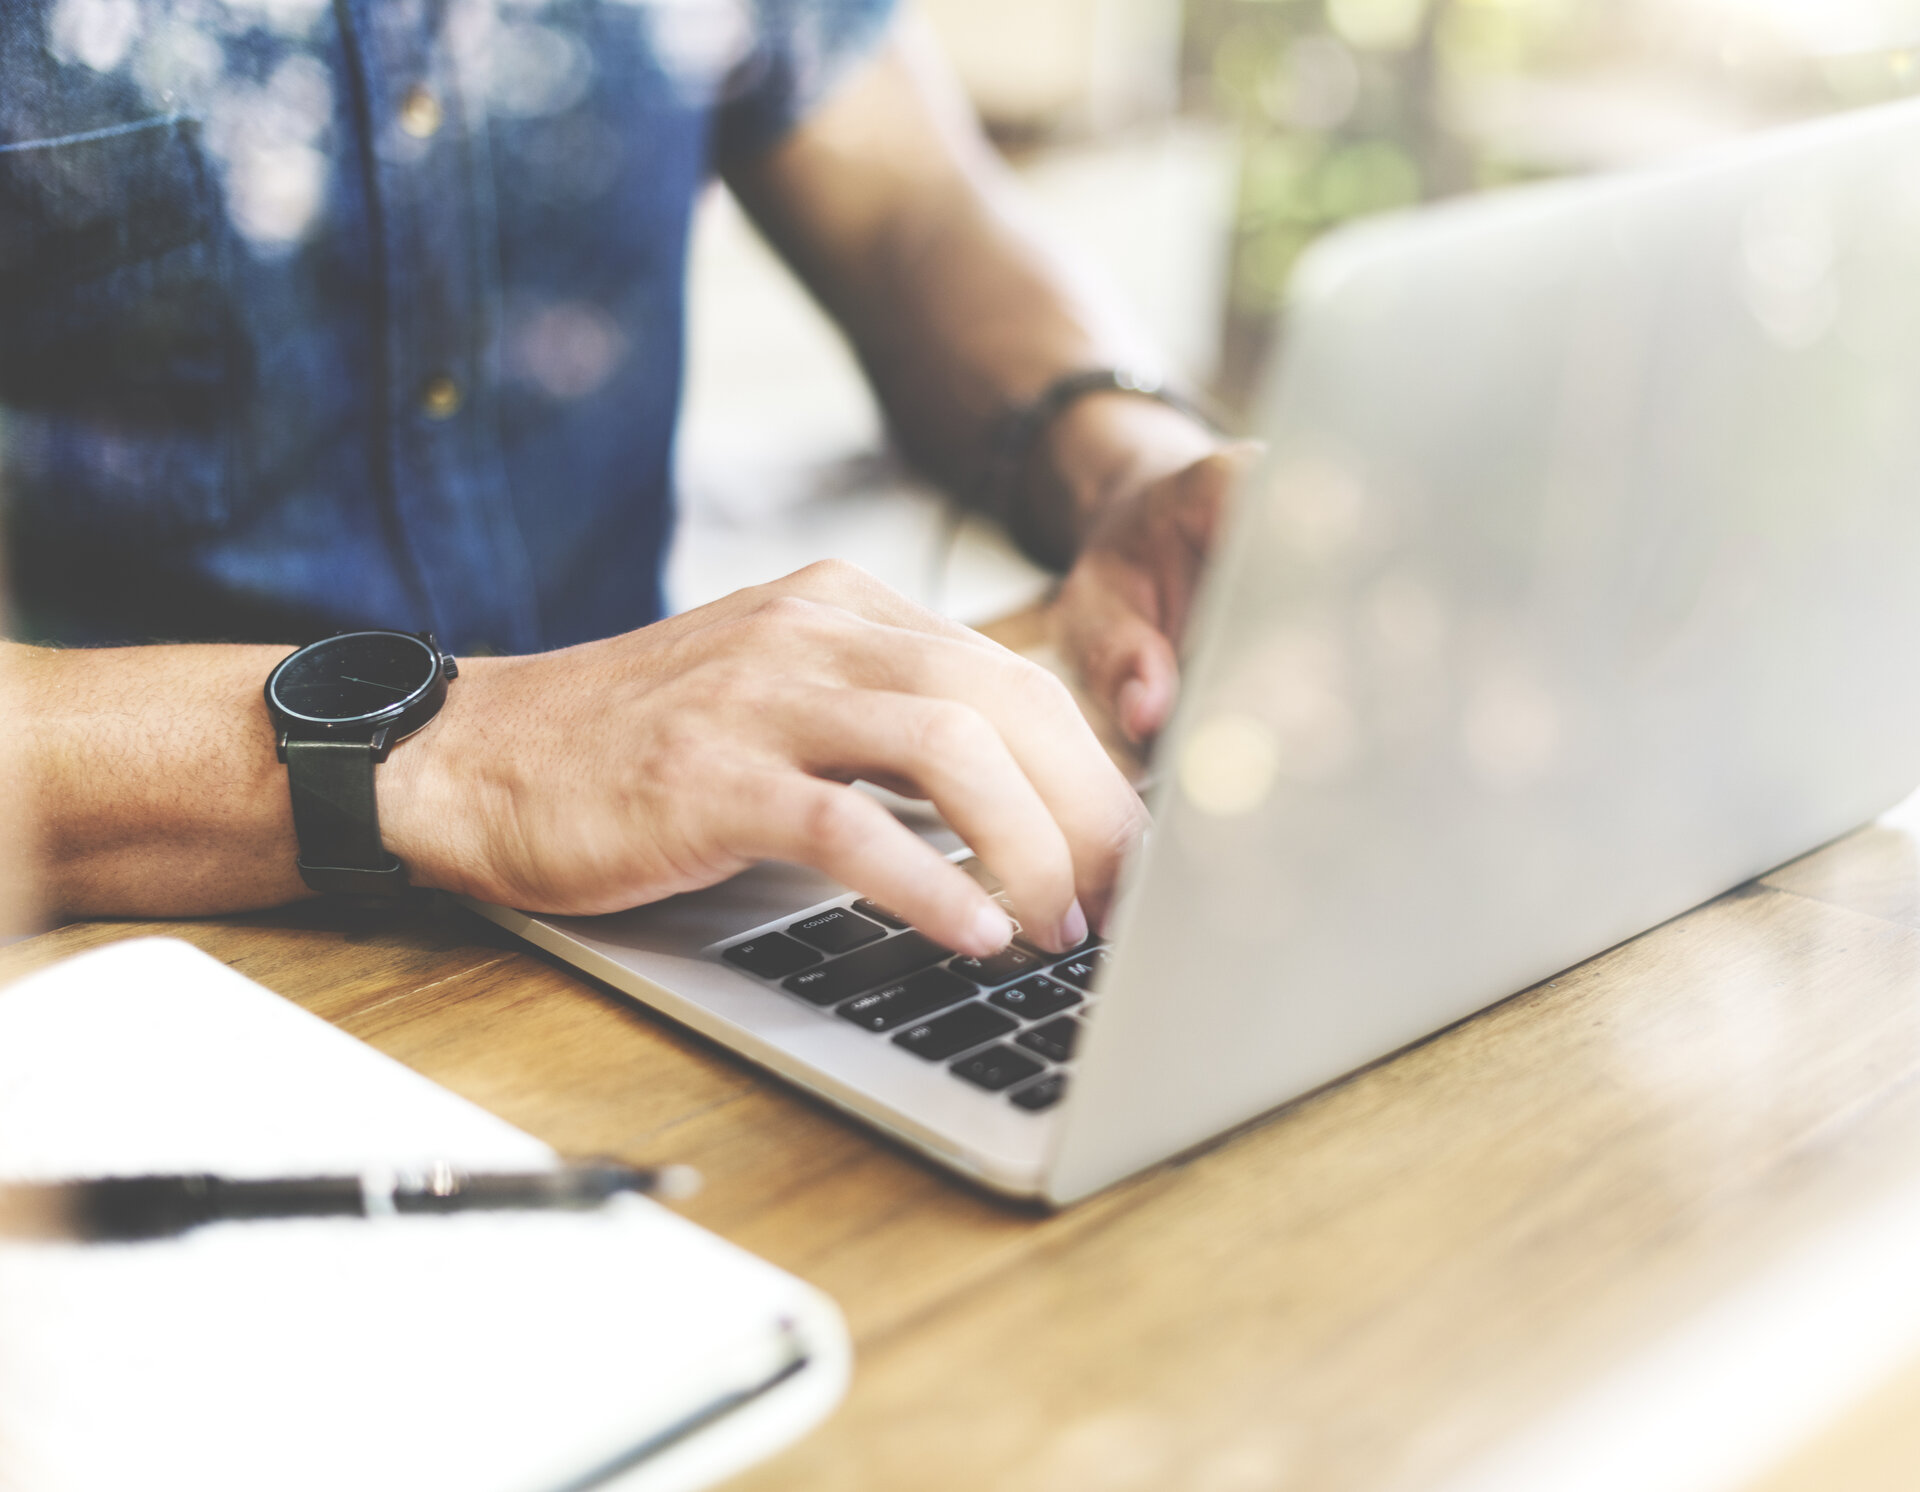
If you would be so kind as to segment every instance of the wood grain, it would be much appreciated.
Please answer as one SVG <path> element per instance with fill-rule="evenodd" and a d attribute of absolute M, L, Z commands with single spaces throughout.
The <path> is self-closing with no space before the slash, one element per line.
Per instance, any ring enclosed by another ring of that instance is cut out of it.
<path fill-rule="evenodd" d="M 89 945 L 151 931 L 183 936 L 392 1055 L 568 1151 L 691 1161 L 710 1178 L 692 1216 L 832 1292 L 855 1326 L 861 1365 L 848 1405 L 809 1441 L 744 1480 L 743 1487 L 1412 1487 L 1515 1425 L 1714 1288 L 1717 1278 L 1817 1223 L 1840 1191 L 1920 1158 L 1920 930 L 1761 885 L 1700 910 L 1223 1143 L 1057 1217 L 1039 1217 L 978 1196 L 695 1038 L 527 951 L 453 907 L 388 923 L 319 908 L 209 923 L 79 925 L 0 951 L 5 975 Z M 1873 830 L 1823 854 L 1844 860 L 1857 841 L 1867 874 L 1885 848 Z"/>
<path fill-rule="evenodd" d="M 849 1401 L 819 1432 L 737 1483 L 743 1489 L 1192 1489 L 1197 1492 L 1416 1488 L 1509 1433 L 1722 1287 L 1920 1160 L 1920 848 L 1909 819 L 1896 815 L 1187 1158 L 1053 1217 L 992 1201 L 666 1021 L 533 952 L 449 903 L 386 918 L 318 906 L 219 921 L 79 924 L 0 950 L 0 978 L 113 939 L 152 933 L 179 936 L 565 1151 L 694 1163 L 709 1180 L 690 1216 L 829 1291 L 848 1313 L 859 1355 Z M 1916 1400 L 1911 1377 L 1830 1436 L 1831 1465 L 1868 1465 Z M 1791 1466 L 1759 1492 L 1894 1482 L 1835 1482 Z"/>

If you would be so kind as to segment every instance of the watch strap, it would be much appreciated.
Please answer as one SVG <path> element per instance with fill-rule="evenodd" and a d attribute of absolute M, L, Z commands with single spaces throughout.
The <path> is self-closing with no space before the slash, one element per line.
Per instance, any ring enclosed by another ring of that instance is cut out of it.
<path fill-rule="evenodd" d="M 407 888 L 406 868 L 381 842 L 374 785 L 374 766 L 382 754 L 368 741 L 288 739 L 284 747 L 299 854 L 297 864 L 305 883 L 318 891 L 350 894 L 395 895 Z"/>
<path fill-rule="evenodd" d="M 1071 407 L 1088 396 L 1104 393 L 1128 394 L 1158 402 L 1216 430 L 1223 426 L 1194 397 L 1181 393 L 1155 374 L 1126 368 L 1091 368 L 1070 372 L 1056 379 L 1030 401 L 1003 410 L 989 429 L 977 504 L 987 515 L 1000 521 L 1028 554 L 1045 565 L 1064 573 L 1074 561 L 1072 537 L 1054 524 L 1041 521 L 1030 505 L 1021 500 L 1027 467 L 1054 423 Z"/>

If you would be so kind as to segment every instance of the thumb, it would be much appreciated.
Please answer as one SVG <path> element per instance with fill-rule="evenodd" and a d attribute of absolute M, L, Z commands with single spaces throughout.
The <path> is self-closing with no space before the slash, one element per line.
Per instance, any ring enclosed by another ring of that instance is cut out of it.
<path fill-rule="evenodd" d="M 1062 595 L 1063 642 L 1092 694 L 1105 707 L 1124 736 L 1135 744 L 1149 739 L 1163 728 L 1171 713 L 1178 687 L 1178 662 L 1172 644 L 1156 624 L 1128 603 L 1115 589 L 1093 577 L 1083 577 Z"/>

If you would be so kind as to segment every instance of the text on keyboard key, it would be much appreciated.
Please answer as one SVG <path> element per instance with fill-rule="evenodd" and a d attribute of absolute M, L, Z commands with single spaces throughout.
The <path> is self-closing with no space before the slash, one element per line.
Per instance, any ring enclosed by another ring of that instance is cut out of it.
<path fill-rule="evenodd" d="M 1106 948 L 1095 948 L 1057 965 L 1050 971 L 1053 977 L 1077 986 L 1084 990 L 1090 990 L 1106 964 L 1108 954 Z"/>
<path fill-rule="evenodd" d="M 724 959 L 761 978 L 770 979 L 778 978 L 819 962 L 821 955 L 802 943 L 774 931 L 734 945 L 724 950 L 722 955 Z"/>
<path fill-rule="evenodd" d="M 893 1038 L 896 1044 L 928 1060 L 942 1060 L 994 1039 L 1016 1029 L 1018 1023 L 1010 1017 L 976 1001 L 909 1028 Z"/>
<path fill-rule="evenodd" d="M 895 929 L 904 929 L 908 924 L 904 918 L 868 898 L 861 898 L 853 903 L 853 910 Z"/>
<path fill-rule="evenodd" d="M 1043 1071 L 1043 1065 L 1005 1045 L 995 1045 L 963 1058 L 949 1069 L 957 1076 L 986 1090 L 998 1092 Z"/>
<path fill-rule="evenodd" d="M 837 1007 L 836 1014 L 868 1030 L 878 1032 L 890 1030 L 929 1013 L 971 997 L 978 992 L 972 982 L 938 967 L 923 970 L 905 979 L 855 997 Z"/>
<path fill-rule="evenodd" d="M 821 967 L 808 969 L 785 980 L 784 987 L 814 1004 L 828 1005 L 894 980 L 948 957 L 950 952 L 915 932 L 906 932 L 881 942 L 872 943 Z"/>
<path fill-rule="evenodd" d="M 1027 1020 L 1039 1020 L 1079 1003 L 1083 998 L 1079 992 L 1042 975 L 1036 975 L 1008 988 L 1000 990 L 990 997 L 992 1004 Z"/>
<path fill-rule="evenodd" d="M 956 972 L 982 985 L 990 986 L 1002 984 L 1039 969 L 1044 962 L 1042 957 L 1015 942 L 999 953 L 983 959 L 957 958 L 948 965 Z"/>
<path fill-rule="evenodd" d="M 829 955 L 840 954 L 883 938 L 885 929 L 845 908 L 836 907 L 790 924 L 787 929 L 789 934 Z"/>

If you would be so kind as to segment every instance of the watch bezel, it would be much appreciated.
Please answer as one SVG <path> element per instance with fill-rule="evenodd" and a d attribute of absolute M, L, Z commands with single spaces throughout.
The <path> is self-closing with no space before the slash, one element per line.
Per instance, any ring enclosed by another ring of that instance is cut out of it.
<path fill-rule="evenodd" d="M 275 725 L 281 732 L 304 738 L 333 738 L 370 739 L 383 733 L 388 742 L 397 741 L 429 722 L 442 706 L 447 693 L 447 658 L 430 634 L 413 634 L 387 629 L 358 629 L 315 641 L 291 652 L 271 671 L 264 688 L 266 704 Z M 276 687 L 287 668 L 319 650 L 346 645 L 360 638 L 403 638 L 421 647 L 431 662 L 428 677 L 409 695 L 365 714 L 333 720 L 308 715 L 285 706 L 276 697 Z"/>

